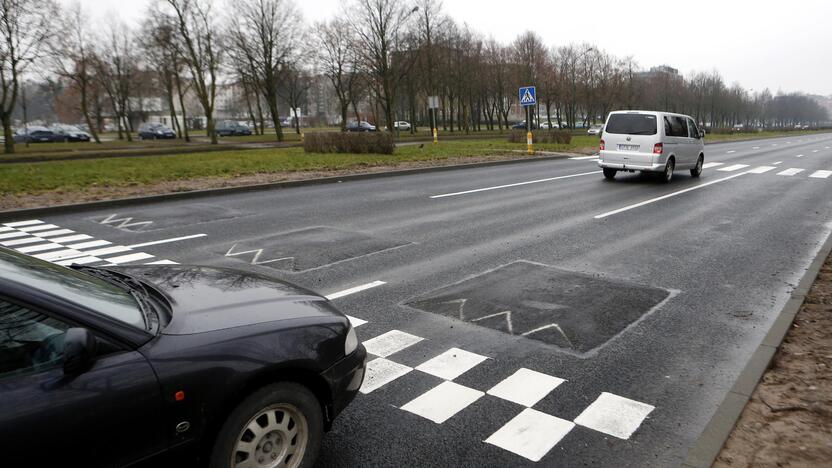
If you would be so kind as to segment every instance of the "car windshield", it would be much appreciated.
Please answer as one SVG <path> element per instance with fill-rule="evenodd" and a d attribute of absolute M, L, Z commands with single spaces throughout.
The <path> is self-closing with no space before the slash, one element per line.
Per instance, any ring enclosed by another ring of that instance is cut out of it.
<path fill-rule="evenodd" d="M 655 135 L 657 132 L 657 120 L 655 115 L 647 114 L 612 114 L 609 118 L 606 128 L 606 133 L 615 134 L 638 135 Z"/>
<path fill-rule="evenodd" d="M 6 250 L 0 250 L 0 276 L 35 289 L 60 297 L 104 315 L 144 330 L 146 326 L 144 315 L 133 295 L 109 282 L 87 274 Z"/>

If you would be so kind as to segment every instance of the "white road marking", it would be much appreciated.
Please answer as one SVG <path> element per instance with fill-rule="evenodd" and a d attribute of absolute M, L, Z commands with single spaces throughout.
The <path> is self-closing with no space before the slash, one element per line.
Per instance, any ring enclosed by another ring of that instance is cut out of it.
<path fill-rule="evenodd" d="M 711 185 L 733 179 L 747 174 L 747 172 L 742 172 L 730 176 L 705 183 L 679 191 L 668 194 L 663 196 L 648 200 L 595 216 L 594 219 L 600 219 L 633 209 L 660 201 L 669 198 L 706 187 Z"/>
<path fill-rule="evenodd" d="M 175 238 L 165 239 L 154 241 L 131 245 L 127 246 L 134 249 L 144 247 L 168 243 L 197 238 L 204 237 L 208 234 L 195 234 L 197 235 L 192 235 L 180 237 Z"/>
<path fill-rule="evenodd" d="M 57 261 L 56 264 L 64 266 L 68 266 L 74 264 L 84 265 L 90 263 L 101 262 L 102 259 L 95 257 L 80 257 L 78 258 L 69 259 L 67 260 Z"/>
<path fill-rule="evenodd" d="M 757 150 L 755 149 L 760 149 L 760 148 L 759 146 L 755 146 L 751 148 L 753 149 Z"/>
<path fill-rule="evenodd" d="M 401 409 L 417 415 L 439 424 L 443 423 L 476 401 L 485 394 L 481 391 L 466 387 L 450 381 L 446 381 L 402 406 Z"/>
<path fill-rule="evenodd" d="M 414 370 L 412 368 L 383 358 L 377 358 L 367 363 L 365 378 L 363 383 L 359 391 L 364 394 L 368 394 Z"/>
<path fill-rule="evenodd" d="M 820 152 L 818 151 L 820 150 L 814 150 L 811 152 L 816 153 Z"/>
<path fill-rule="evenodd" d="M 521 368 L 513 374 L 497 384 L 486 393 L 527 407 L 532 407 L 566 380 L 524 368 Z"/>
<path fill-rule="evenodd" d="M 92 239 L 92 236 L 87 235 L 82 234 L 75 235 L 57 238 L 49 239 L 53 242 L 63 244 L 71 242 L 76 242 L 78 241 Z"/>
<path fill-rule="evenodd" d="M 24 227 L 20 227 L 19 230 L 25 232 L 29 233 L 33 232 L 49 230 L 58 228 L 58 226 L 51 224 L 43 224 L 39 225 L 29 226 Z"/>
<path fill-rule="evenodd" d="M 724 165 L 724 163 L 718 162 L 711 162 L 703 164 L 703 169 L 706 169 L 716 167 L 723 165 Z"/>
<path fill-rule="evenodd" d="M 44 244 L 36 245 L 34 246 L 22 247 L 15 249 L 22 253 L 26 253 L 26 254 L 48 250 L 63 248 L 63 246 L 59 244 L 51 243 Z"/>
<path fill-rule="evenodd" d="M 733 150 L 726 151 L 726 154 L 731 154 L 737 152 L 734 150 Z"/>
<path fill-rule="evenodd" d="M 26 221 L 22 221 L 9 223 L 5 223 L 6 226 L 17 228 L 18 227 L 34 225 L 43 223 L 43 221 L 39 220 L 28 220 Z"/>
<path fill-rule="evenodd" d="M 375 282 L 368 283 L 344 290 L 330 294 L 325 296 L 327 299 L 332 300 L 347 296 L 356 293 L 373 288 L 386 284 L 386 282 L 382 281 L 373 281 Z"/>
<path fill-rule="evenodd" d="M 16 231 L 15 232 L 11 232 L 0 234 L 0 239 L 6 239 L 20 237 L 27 236 L 28 234 L 24 232 Z"/>
<path fill-rule="evenodd" d="M 108 255 L 130 251 L 131 249 L 125 246 L 115 246 L 111 247 L 106 247 L 106 248 L 89 251 L 84 252 L 82 255 L 87 256 L 103 256 Z"/>
<path fill-rule="evenodd" d="M 146 265 L 177 265 L 180 263 L 169 260 L 160 260 L 158 261 L 157 261 L 146 263 Z"/>
<path fill-rule="evenodd" d="M 486 439 L 484 442 L 499 447 L 535 462 L 539 461 L 576 426 L 573 422 L 565 420 L 531 409 L 527 408 Z"/>
<path fill-rule="evenodd" d="M 38 237 L 28 237 L 21 239 L 17 239 L 9 241 L 0 242 L 0 245 L 10 247 L 18 245 L 29 244 L 38 242 L 42 242 L 45 240 Z"/>
<path fill-rule="evenodd" d="M 778 161 L 771 164 L 775 165 L 779 165 L 783 163 L 783 161 Z"/>
<path fill-rule="evenodd" d="M 51 237 L 65 235 L 74 233 L 75 231 L 68 229 L 57 229 L 59 230 L 55 230 L 46 232 L 39 232 L 36 234 L 40 237 Z"/>
<path fill-rule="evenodd" d="M 598 155 L 594 155 L 592 156 L 573 157 L 568 158 L 571 160 L 587 160 L 594 159 L 592 158 L 598 159 Z"/>
<path fill-rule="evenodd" d="M 71 249 L 62 250 L 34 255 L 37 258 L 44 260 L 53 262 L 58 260 L 62 260 L 67 258 L 76 257 L 83 254 L 83 253 L 77 250 Z"/>
<path fill-rule="evenodd" d="M 779 176 L 793 176 L 799 173 L 804 171 L 804 169 L 796 168 L 791 168 L 778 173 L 776 174 Z"/>
<path fill-rule="evenodd" d="M 112 258 L 108 258 L 106 261 L 112 264 L 121 264 L 134 262 L 151 258 L 155 256 L 142 252 L 135 253 L 126 255 Z"/>
<path fill-rule="evenodd" d="M 545 182 L 570 178 L 596 174 L 603 172 L 601 171 L 594 171 L 549 178 L 523 182 L 483 188 L 459 192 L 431 196 L 430 199 L 435 199 L 449 197 L 494 190 Z"/>
<path fill-rule="evenodd" d="M 820 178 L 824 179 L 828 178 L 832 175 L 832 171 L 826 170 L 818 170 L 809 176 L 809 177 L 814 178 Z"/>
<path fill-rule="evenodd" d="M 67 245 L 68 248 L 75 249 L 85 249 L 104 246 L 105 245 L 111 245 L 111 242 L 103 240 L 96 240 L 80 243 Z"/>
<path fill-rule="evenodd" d="M 13 229 L 13 228 L 5 226 L 0 226 L 0 233 L 5 232 L 12 231 Z"/>
<path fill-rule="evenodd" d="M 443 353 L 427 361 L 416 367 L 416 370 L 447 380 L 453 380 L 487 359 L 487 357 L 457 348 L 451 348 Z"/>
<path fill-rule="evenodd" d="M 776 167 L 774 166 L 762 166 L 754 168 L 748 171 L 748 173 L 755 174 L 761 174 L 776 169 Z"/>
<path fill-rule="evenodd" d="M 352 327 L 355 328 L 367 323 L 367 321 L 353 316 L 347 315 L 348 320 L 349 320 Z"/>
<path fill-rule="evenodd" d="M 656 407 L 609 393 L 604 392 L 573 421 L 577 424 L 622 439 L 627 440 L 639 427 L 643 421 Z"/>
<path fill-rule="evenodd" d="M 718 169 L 718 171 L 721 171 L 730 172 L 749 167 L 749 165 L 741 164 L 735 164 L 733 165 Z"/>
<path fill-rule="evenodd" d="M 397 330 L 392 330 L 384 334 L 368 340 L 363 343 L 368 353 L 380 357 L 387 357 L 415 344 L 423 340 L 423 338 L 416 336 Z"/>

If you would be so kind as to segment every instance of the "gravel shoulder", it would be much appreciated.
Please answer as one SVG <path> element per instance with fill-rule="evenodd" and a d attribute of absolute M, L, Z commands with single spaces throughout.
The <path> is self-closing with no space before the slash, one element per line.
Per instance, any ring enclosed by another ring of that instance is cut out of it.
<path fill-rule="evenodd" d="M 754 467 L 823 467 L 832 465 L 832 254 L 827 259 L 784 341 L 767 371 L 761 380 L 714 464 L 715 468 Z"/>

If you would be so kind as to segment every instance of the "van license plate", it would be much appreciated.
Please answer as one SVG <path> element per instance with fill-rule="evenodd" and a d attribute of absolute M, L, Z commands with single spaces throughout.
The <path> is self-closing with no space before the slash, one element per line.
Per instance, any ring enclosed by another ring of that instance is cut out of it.
<path fill-rule="evenodd" d="M 618 150 L 621 151 L 637 151 L 640 147 L 640 145 L 633 145 L 619 144 L 618 146 Z"/>

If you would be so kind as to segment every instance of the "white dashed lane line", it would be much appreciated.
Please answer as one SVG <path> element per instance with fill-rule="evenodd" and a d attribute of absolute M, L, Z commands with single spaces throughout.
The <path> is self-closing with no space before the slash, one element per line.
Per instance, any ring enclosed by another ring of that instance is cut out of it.
<path fill-rule="evenodd" d="M 744 168 L 749 167 L 749 165 L 741 164 L 733 164 L 735 165 L 728 166 L 718 169 L 718 171 L 731 172 L 739 170 Z"/>
<path fill-rule="evenodd" d="M 749 173 L 754 174 L 760 174 L 768 172 L 777 168 L 773 166 L 761 166 L 752 169 L 748 171 Z"/>
<path fill-rule="evenodd" d="M 819 178 L 824 179 L 828 178 L 832 175 L 832 171 L 826 170 L 819 170 L 808 176 L 811 178 Z"/>
<path fill-rule="evenodd" d="M 711 162 L 703 164 L 703 169 L 706 169 L 716 167 L 723 165 L 724 165 L 724 163 L 718 162 Z"/>
<path fill-rule="evenodd" d="M 332 300 L 340 298 L 373 288 L 386 284 L 384 281 L 374 281 L 372 282 L 361 285 L 340 291 L 324 296 L 328 299 Z"/>
<path fill-rule="evenodd" d="M 552 181 L 597 174 L 603 171 L 591 171 L 593 172 L 588 172 L 535 180 L 503 185 L 482 188 L 464 191 L 431 196 L 429 197 L 432 199 L 436 199 L 464 195 L 474 193 L 489 191 L 527 185 Z"/>
<path fill-rule="evenodd" d="M 791 168 L 778 173 L 776 174 L 779 176 L 793 176 L 799 173 L 804 171 L 804 169 L 796 168 Z"/>

